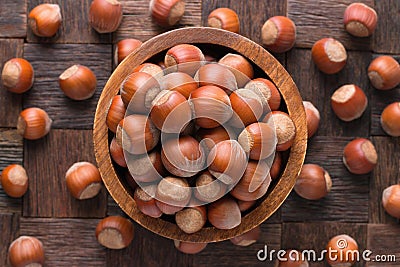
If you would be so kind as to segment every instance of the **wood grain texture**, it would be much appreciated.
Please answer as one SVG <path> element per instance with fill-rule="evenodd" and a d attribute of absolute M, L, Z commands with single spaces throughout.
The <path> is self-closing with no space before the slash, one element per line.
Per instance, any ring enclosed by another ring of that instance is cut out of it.
<path fill-rule="evenodd" d="M 0 78 L 0 127 L 15 127 L 17 122 L 18 115 L 21 109 L 22 101 L 22 96 L 17 94 L 12 93 L 6 90 L 3 85 Z M 2 70 L 4 65 L 9 59 L 17 57 L 23 57 L 23 43 L 24 43 L 22 39 L 0 39 L 0 69 Z M 0 21 L 0 25 L 2 24 Z"/>
<path fill-rule="evenodd" d="M 371 106 L 371 135 L 386 135 L 381 126 L 380 119 L 382 112 L 386 106 L 394 102 L 400 102 L 400 84 L 395 89 L 385 91 L 374 89 L 371 84 L 371 96 L 370 100 Z M 400 55 L 393 55 L 394 58 L 400 63 Z M 380 55 L 374 53 L 373 58 L 375 58 Z"/>
<path fill-rule="evenodd" d="M 400 146 L 399 139 L 397 138 L 382 137 L 374 136 L 372 140 L 376 148 L 379 158 L 378 164 L 374 170 L 370 185 L 369 202 L 370 215 L 369 222 L 372 223 L 379 223 L 392 224 L 397 222 L 397 220 L 387 214 L 382 205 L 382 193 L 384 189 L 392 185 L 400 183 Z"/>
<path fill-rule="evenodd" d="M 0 213 L 0 241 L 1 239 L 0 248 L 0 265 L 3 266 L 8 266 L 8 249 L 12 241 L 16 239 L 19 235 L 19 215 L 15 214 L 6 214 Z"/>
<path fill-rule="evenodd" d="M 316 135 L 325 136 L 361 136 L 365 137 L 369 136 L 371 102 L 360 119 L 349 122 L 344 122 L 337 118 L 331 108 L 330 98 L 334 91 L 343 85 L 348 84 L 355 84 L 362 88 L 368 98 L 371 90 L 367 74 L 367 67 L 371 60 L 371 53 L 367 52 L 353 51 L 348 51 L 348 60 L 344 69 L 337 74 L 329 75 L 320 72 L 312 61 L 311 56 L 311 51 L 307 49 L 294 49 L 288 52 L 287 64 L 287 68 L 296 83 L 302 96 L 303 100 L 311 101 L 320 111 L 321 119 L 320 125 Z"/>
<path fill-rule="evenodd" d="M 240 266 L 274 266 L 274 262 L 268 261 L 259 261 L 257 258 L 257 252 L 263 249 L 266 244 L 269 250 L 273 249 L 278 250 L 281 248 L 281 233 L 282 229 L 280 224 L 264 224 L 261 225 L 261 235 L 258 241 L 252 245 L 247 247 L 241 247 L 233 245 L 230 241 L 226 241 L 218 243 L 214 243 L 208 244 L 204 251 L 197 255 L 195 255 L 193 261 L 195 266 L 215 266 L 216 264 L 219 266 L 234 266 L 240 264 Z"/>
<path fill-rule="evenodd" d="M 4 37 L 8 38 L 21 37 L 26 37 L 27 27 L 27 16 L 26 12 L 27 8 L 26 0 L 2 0 L 0 10 L 0 38 Z"/>
<path fill-rule="evenodd" d="M 36 77 L 34 87 L 24 96 L 24 108 L 35 106 L 45 109 L 53 121 L 53 128 L 91 129 L 92 127 L 95 108 L 102 89 L 108 78 L 111 73 L 112 59 L 111 45 L 73 44 L 40 45 L 34 44 L 25 44 L 24 49 L 25 58 L 31 62 L 36 72 Z M 81 101 L 75 101 L 70 99 L 64 95 L 59 86 L 58 77 L 65 70 L 75 64 L 79 64 L 87 66 L 93 71 L 97 78 L 97 88 L 93 97 L 87 100 Z"/>
<path fill-rule="evenodd" d="M 378 15 L 378 22 L 377 27 L 372 37 L 373 41 L 372 46 L 373 51 L 379 53 L 400 54 L 400 43 L 395 40 L 400 40 L 400 21 L 398 18 L 400 11 L 400 2 L 397 0 L 388 0 L 386 1 L 375 1 L 375 9 Z"/>
<path fill-rule="evenodd" d="M 94 44 L 99 43 L 111 43 L 111 34 L 99 34 L 90 26 L 88 17 L 91 0 L 83 0 L 79 1 L 71 0 L 28 0 L 28 14 L 36 6 L 43 3 L 48 3 L 57 4 L 60 6 L 62 18 L 62 23 L 58 31 L 55 36 L 48 38 L 39 37 L 34 34 L 28 25 L 27 38 L 27 42 L 32 43 L 90 43 Z"/>
<path fill-rule="evenodd" d="M 317 255 L 321 255 L 320 252 L 326 248 L 326 246 L 331 238 L 337 235 L 346 234 L 354 238 L 358 244 L 359 251 L 364 251 L 367 247 L 367 224 L 339 223 L 310 222 L 308 223 L 284 223 L 282 227 L 282 249 L 312 250 L 316 250 Z M 314 262 L 310 262 L 310 267 L 323 266 L 330 266 L 324 261 L 318 261 Z M 364 266 L 366 262 L 362 261 L 354 264 L 353 266 L 358 267 Z"/>
<path fill-rule="evenodd" d="M 198 0 L 190 0 L 186 1 L 185 12 L 178 24 L 168 29 L 158 26 L 152 19 L 149 13 L 149 6 L 150 0 L 123 0 L 121 2 L 123 6 L 123 12 L 124 14 L 122 22 L 120 26 L 114 34 L 113 37 L 115 43 L 122 39 L 129 38 L 134 38 L 145 41 L 156 35 L 172 29 L 173 28 L 193 26 L 201 26 L 201 19 L 202 1 Z"/>
<path fill-rule="evenodd" d="M 336 1 L 324 0 L 317 1 L 299 0 L 287 0 L 287 16 L 295 22 L 297 34 L 295 46 L 305 48 L 311 48 L 317 40 L 327 37 L 332 37 L 342 42 L 346 49 L 357 50 L 371 50 L 372 45 L 372 41 L 371 37 L 363 38 L 354 37 L 345 31 L 343 21 L 343 15 L 345 10 L 348 5 L 356 1 L 350 0 L 340 0 Z M 358 2 L 366 3 L 369 6 L 374 7 L 374 0 L 363 0 Z"/>
<path fill-rule="evenodd" d="M 194 266 L 193 261 L 193 256 L 184 254 L 175 249 L 173 241 L 162 237 L 151 232 L 136 224 L 135 225 L 135 237 L 131 244 L 127 248 L 120 250 L 107 250 L 107 266 L 117 266 L 121 267 L 140 266 L 146 266 L 150 267 L 161 266 Z"/>
<path fill-rule="evenodd" d="M 294 222 L 311 221 L 333 221 L 356 222 L 368 222 L 368 218 L 369 210 L 367 204 L 369 201 L 369 183 L 371 175 L 354 175 L 348 172 L 342 161 L 343 150 L 345 146 L 353 138 L 339 137 L 314 137 L 309 143 L 306 159 L 305 163 L 312 163 L 321 165 L 330 175 L 332 179 L 332 190 L 326 197 L 320 200 L 314 201 L 307 200 L 300 197 L 293 191 L 282 207 L 282 220 L 285 222 L 296 221 Z"/>
<path fill-rule="evenodd" d="M 95 229 L 99 220 L 95 219 L 71 219 L 21 218 L 20 223 L 20 234 L 34 236 L 42 241 L 45 253 L 45 266 L 105 266 L 106 249 L 97 242 L 95 235 Z"/>
<path fill-rule="evenodd" d="M 398 238 L 400 235 L 400 229 L 399 225 L 375 224 L 368 224 L 368 235 L 367 248 L 373 252 L 371 258 L 371 262 L 367 262 L 366 266 L 370 267 L 391 266 L 398 266 L 400 261 L 400 253 L 398 249 Z M 395 262 L 391 261 L 381 262 L 378 262 L 383 260 L 382 256 L 390 256 L 395 256 Z M 382 258 L 376 258 L 377 255 Z"/>
<path fill-rule="evenodd" d="M 107 199 L 105 189 L 102 189 L 99 195 L 92 199 L 86 200 L 77 200 L 72 197 L 67 188 L 65 181 L 65 173 L 72 164 L 79 161 L 87 161 L 95 163 L 93 155 L 92 134 L 90 130 L 53 130 L 45 138 L 35 141 L 26 142 L 24 157 L 26 170 L 31 176 L 29 182 L 30 189 L 24 198 L 23 216 L 46 217 L 68 217 L 97 218 L 105 216 Z"/>
<path fill-rule="evenodd" d="M 294 184 L 304 159 L 307 141 L 306 134 L 305 112 L 297 89 L 291 78 L 281 64 L 265 50 L 256 44 L 238 35 L 225 31 L 208 28 L 187 28 L 173 31 L 167 34 L 158 36 L 143 44 L 139 50 L 128 56 L 124 62 L 120 64 L 109 80 L 100 98 L 95 118 L 94 129 L 95 155 L 105 184 L 111 195 L 125 212 L 137 222 L 152 231 L 169 238 L 194 242 L 213 242 L 227 239 L 249 230 L 253 228 L 268 218 L 280 205 L 286 198 Z M 247 215 L 242 218 L 242 223 L 237 227 L 231 230 L 219 230 L 212 227 L 204 228 L 196 234 L 190 235 L 184 233 L 174 224 L 158 219 L 151 218 L 142 214 L 137 208 L 133 199 L 118 178 L 112 165 L 109 153 L 108 136 L 108 130 L 106 124 L 106 108 L 119 89 L 120 85 L 130 72 L 132 68 L 140 64 L 152 56 L 179 43 L 204 43 L 221 45 L 232 49 L 245 56 L 258 66 L 265 71 L 281 92 L 289 113 L 296 127 L 296 136 L 290 152 L 290 156 L 286 168 L 276 186 L 260 205 Z"/>
<path fill-rule="evenodd" d="M 15 129 L 6 129 L 2 128 L 4 129 L 0 129 L 0 172 L 6 167 L 11 164 L 22 164 L 23 160 L 23 145 L 22 136 L 18 135 Z M 20 214 L 22 209 L 22 202 L 21 198 L 12 198 L 6 195 L 0 184 L 0 213 L 16 213 Z"/>

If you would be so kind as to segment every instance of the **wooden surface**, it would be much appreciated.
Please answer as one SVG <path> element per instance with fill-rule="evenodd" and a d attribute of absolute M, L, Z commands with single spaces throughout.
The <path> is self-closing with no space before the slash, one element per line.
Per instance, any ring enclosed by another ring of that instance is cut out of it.
<path fill-rule="evenodd" d="M 106 215 L 124 214 L 104 189 L 96 199 L 87 201 L 75 201 L 69 196 L 64 183 L 65 170 L 76 160 L 94 161 L 91 131 L 97 99 L 112 70 L 112 58 L 113 44 L 119 39 L 131 37 L 144 41 L 167 30 L 155 25 L 148 15 L 149 0 L 123 0 L 124 16 L 121 26 L 114 34 L 97 34 L 87 23 L 87 15 L 91 0 L 2 0 L 0 6 L 0 68 L 10 58 L 24 56 L 30 60 L 36 71 L 35 85 L 31 91 L 21 96 L 9 93 L 0 85 L 0 170 L 12 163 L 24 164 L 31 179 L 27 195 L 21 199 L 8 198 L 0 186 L 0 266 L 7 266 L 7 252 L 10 242 L 20 235 L 35 235 L 43 241 L 46 251 L 46 266 L 214 266 L 273 266 L 273 262 L 257 260 L 256 253 L 266 245 L 271 249 L 315 249 L 320 252 L 333 235 L 345 233 L 354 237 L 362 249 L 366 248 L 377 254 L 393 254 L 397 256 L 397 263 L 360 262 L 357 266 L 399 266 L 400 258 L 399 240 L 400 228 L 399 222 L 386 214 L 381 206 L 381 192 L 387 186 L 400 182 L 400 139 L 386 136 L 379 125 L 379 115 L 387 104 L 400 100 L 400 88 L 383 93 L 372 88 L 365 74 L 370 60 L 380 54 L 390 54 L 400 60 L 400 0 L 375 0 L 361 1 L 375 7 L 379 17 L 377 29 L 373 36 L 363 39 L 351 37 L 342 28 L 342 11 L 353 0 L 322 0 L 316 1 L 294 0 L 275 1 L 205 0 L 187 0 L 187 10 L 180 26 L 203 26 L 207 16 L 215 7 L 231 7 L 237 11 L 241 20 L 241 34 L 259 43 L 261 26 L 268 17 L 275 15 L 288 15 L 297 25 L 297 41 L 294 49 L 277 57 L 294 79 L 304 99 L 313 101 L 321 112 L 321 127 L 309 143 L 306 162 L 319 163 L 331 173 L 333 184 L 332 192 L 325 199 L 318 201 L 304 201 L 293 192 L 277 213 L 262 225 L 263 237 L 255 244 L 246 248 L 235 247 L 228 241 L 208 245 L 203 252 L 195 256 L 185 255 L 175 250 L 172 241 L 158 236 L 135 223 L 135 239 L 128 248 L 117 251 L 105 249 L 96 242 L 94 232 L 97 222 Z M 94 70 L 99 81 L 95 98 L 80 103 L 65 98 L 59 89 L 57 79 L 63 70 L 75 63 L 86 64 Z M 369 107 L 361 119 L 351 123 L 343 123 L 333 115 L 329 103 L 330 94 L 343 83 L 355 83 L 365 91 L 369 98 Z M 359 136 L 369 137 L 375 145 L 379 155 L 379 164 L 371 174 L 359 176 L 350 174 L 341 163 L 341 151 L 347 141 Z M 335 75 L 324 75 L 316 69 L 310 58 L 310 49 L 314 41 L 324 37 L 337 37 L 349 50 L 349 60 L 344 70 Z M 35 38 L 26 24 L 26 16 L 34 6 L 43 2 L 60 3 L 64 20 L 60 31 L 55 38 Z M 17 135 L 15 126 L 19 111 L 27 106 L 38 106 L 47 110 L 54 121 L 54 128 L 45 139 L 32 142 L 24 141 Z M 326 262 L 315 262 L 310 266 L 327 266 Z"/>

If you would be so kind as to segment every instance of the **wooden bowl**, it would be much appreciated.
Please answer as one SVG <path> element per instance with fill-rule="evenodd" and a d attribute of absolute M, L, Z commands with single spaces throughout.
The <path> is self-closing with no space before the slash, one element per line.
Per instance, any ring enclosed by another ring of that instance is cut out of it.
<path fill-rule="evenodd" d="M 142 226 L 162 236 L 172 239 L 191 242 L 215 242 L 225 240 L 249 231 L 260 224 L 268 218 L 280 207 L 291 191 L 303 164 L 306 152 L 307 138 L 306 119 L 301 97 L 295 84 L 291 77 L 284 68 L 270 53 L 254 42 L 240 35 L 226 31 L 210 28 L 197 28 L 184 28 L 168 32 L 157 36 L 147 41 L 137 50 L 128 56 L 115 70 L 105 86 L 98 103 L 94 123 L 94 145 L 96 159 L 105 185 L 112 197 L 125 213 Z M 122 83 L 135 67 L 157 54 L 181 43 L 202 44 L 208 44 L 217 45 L 231 49 L 246 57 L 266 73 L 280 91 L 287 107 L 288 112 L 293 120 L 296 127 L 296 136 L 290 152 L 287 164 L 278 182 L 266 198 L 255 208 L 242 218 L 242 223 L 236 228 L 229 230 L 220 230 L 213 227 L 207 227 L 194 234 L 187 234 L 180 230 L 176 224 L 160 219 L 152 218 L 141 213 L 138 209 L 132 196 L 124 186 L 117 174 L 112 163 L 109 152 L 109 142 L 108 129 L 106 125 L 106 117 L 111 100 L 118 92 Z"/>

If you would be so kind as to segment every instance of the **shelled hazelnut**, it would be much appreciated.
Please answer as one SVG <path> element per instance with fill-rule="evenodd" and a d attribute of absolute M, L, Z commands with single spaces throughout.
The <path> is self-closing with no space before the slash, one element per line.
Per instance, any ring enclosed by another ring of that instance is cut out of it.
<path fill-rule="evenodd" d="M 161 210 L 157 207 L 155 197 L 157 188 L 157 184 L 150 184 L 152 185 L 148 185 L 141 187 L 137 187 L 134 193 L 134 199 L 137 206 L 140 211 L 144 214 L 151 217 L 155 218 L 159 218 L 163 214 Z"/>
<path fill-rule="evenodd" d="M 259 225 L 251 230 L 245 233 L 230 239 L 230 240 L 234 245 L 246 247 L 247 246 L 249 246 L 257 242 L 260 237 L 261 233 L 261 229 Z"/>
<path fill-rule="evenodd" d="M 317 200 L 326 196 L 330 191 L 332 187 L 332 181 L 330 176 L 328 172 L 320 166 L 315 164 L 304 164 L 296 182 L 294 189 L 297 194 L 302 197 L 309 200 Z"/>
<path fill-rule="evenodd" d="M 257 160 L 264 159 L 271 155 L 275 150 L 277 143 L 277 137 L 273 128 L 270 124 L 261 122 L 256 122 L 249 125 L 239 134 L 238 139 L 239 144 L 241 145 L 245 152 L 249 154 L 250 159 Z"/>
<path fill-rule="evenodd" d="M 199 253 L 206 248 L 207 244 L 208 243 L 196 243 L 186 242 L 182 241 L 174 240 L 174 244 L 177 250 L 178 250 L 183 253 L 188 254 L 195 254 Z"/>
<path fill-rule="evenodd" d="M 126 160 L 129 167 L 129 171 L 131 175 L 134 180 L 140 183 L 148 183 L 160 180 L 165 173 L 165 170 L 162 162 L 161 155 L 160 151 L 154 150 L 147 154 L 136 155 L 132 155 L 128 154 Z"/>
<path fill-rule="evenodd" d="M 381 115 L 381 120 L 380 118 L 381 125 L 383 129 L 388 135 L 396 137 L 400 136 L 400 102 L 395 102 L 391 104 L 387 106 L 386 106 Z"/>
<path fill-rule="evenodd" d="M 331 38 L 323 38 L 318 41 L 313 45 L 312 50 L 312 58 L 315 64 L 319 70 L 327 74 L 334 74 L 338 72 L 343 69 L 346 63 L 347 59 L 347 53 L 345 47 L 338 40 Z"/>
<path fill-rule="evenodd" d="M 250 81 L 245 85 L 245 89 L 249 89 L 253 91 L 259 95 L 263 105 L 263 113 L 267 113 L 272 110 L 272 111 L 277 110 L 279 109 L 281 102 L 281 96 L 278 90 L 274 84 L 270 81 L 266 79 L 262 78 L 257 78 Z"/>
<path fill-rule="evenodd" d="M 263 120 L 263 122 L 268 123 L 271 127 L 275 128 L 277 141 L 277 145 L 276 147 L 277 151 L 284 151 L 289 149 L 293 144 L 296 132 L 296 128 L 293 121 L 287 113 L 280 111 L 273 111 L 267 114 Z"/>
<path fill-rule="evenodd" d="M 164 60 L 165 67 L 167 72 L 182 72 L 186 73 L 192 77 L 200 67 L 204 64 L 205 58 L 203 52 L 197 47 L 193 45 L 189 44 L 179 44 L 169 49 L 166 53 Z"/>
<path fill-rule="evenodd" d="M 161 26 L 165 27 L 169 27 L 177 24 L 184 14 L 185 10 L 185 0 L 151 0 L 149 6 L 151 15 L 155 22 Z"/>
<path fill-rule="evenodd" d="M 117 30 L 122 20 L 123 11 L 122 9 L 122 5 L 119 1 L 115 0 L 93 0 L 90 6 L 89 13 L 89 24 L 99 33 L 109 33 L 113 32 Z"/>
<path fill-rule="evenodd" d="M 196 201 L 191 201 L 188 206 L 183 209 L 175 214 L 175 221 L 178 227 L 184 232 L 188 234 L 192 234 L 197 232 L 201 230 L 205 224 L 207 220 L 207 214 L 206 207 L 203 205 L 200 206 Z"/>
<path fill-rule="evenodd" d="M 218 61 L 218 63 L 226 66 L 229 67 L 230 71 L 234 74 L 239 88 L 243 88 L 254 76 L 254 72 L 253 68 L 251 64 L 247 59 L 242 56 L 238 54 L 228 53 Z"/>
<path fill-rule="evenodd" d="M 16 198 L 22 197 L 27 191 L 28 187 L 28 177 L 26 171 L 23 166 L 16 164 L 12 164 L 3 169 L 0 178 L 0 183 L 4 191 L 8 196 Z"/>
<path fill-rule="evenodd" d="M 217 8 L 210 13 L 208 17 L 208 26 L 210 27 L 222 29 L 236 33 L 239 33 L 240 26 L 238 14 L 233 10 L 228 8 Z"/>
<path fill-rule="evenodd" d="M 277 53 L 283 53 L 289 50 L 294 46 L 296 39 L 296 27 L 293 21 L 287 17 L 283 16 L 275 16 L 268 19 L 264 24 L 261 30 L 262 42 L 268 50 Z"/>
<path fill-rule="evenodd" d="M 198 200 L 202 202 L 209 203 L 215 201 L 219 199 L 225 195 L 227 191 L 227 185 L 216 179 L 211 175 L 209 171 L 205 171 L 197 177 L 195 183 L 195 187 L 193 190 L 194 195 Z"/>
<path fill-rule="evenodd" d="M 236 201 L 232 198 L 228 196 L 226 196 L 214 202 L 213 202 L 208 205 L 208 212 L 207 214 L 209 222 L 215 227 L 219 229 L 233 229 L 241 223 L 241 213 L 238 205 Z"/>
<path fill-rule="evenodd" d="M 88 67 L 81 65 L 73 65 L 63 72 L 59 77 L 59 84 L 61 89 L 65 95 L 74 100 L 85 100 L 92 97 L 96 90 L 97 80 L 95 75 Z"/>
<path fill-rule="evenodd" d="M 12 58 L 5 63 L 2 72 L 1 80 L 3 85 L 7 90 L 11 92 L 20 94 L 25 92 L 29 90 L 32 86 L 34 81 L 34 71 L 32 66 L 27 60 L 20 58 Z"/>
<path fill-rule="evenodd" d="M 40 267 L 44 265 L 45 259 L 45 255 L 42 242 L 35 237 L 29 236 L 20 236 L 11 243 L 8 250 L 8 255 L 9 261 L 12 267 L 29 266 L 35 266 Z"/>
<path fill-rule="evenodd" d="M 34 34 L 40 37 L 50 37 L 54 36 L 57 32 L 61 24 L 62 20 L 61 12 L 59 5 L 55 4 L 49 4 L 41 4 L 32 9 L 29 14 L 28 19 L 28 24 Z"/>
<path fill-rule="evenodd" d="M 116 65 L 117 65 L 124 60 L 127 56 L 138 48 L 142 45 L 142 42 L 139 40 L 131 38 L 127 38 L 129 39 L 124 39 L 119 41 L 115 46 L 114 57 L 114 61 Z"/>
<path fill-rule="evenodd" d="M 349 171 L 354 174 L 364 174 L 368 173 L 372 171 L 376 165 L 378 160 L 378 156 L 375 148 L 371 141 L 367 139 L 363 138 L 356 138 L 347 144 L 344 149 L 343 160 L 344 164 Z"/>
<path fill-rule="evenodd" d="M 377 25 L 378 17 L 376 11 L 372 8 L 362 3 L 351 3 L 346 9 L 344 13 L 344 23 L 346 31 L 352 35 L 358 37 L 366 37 L 371 35 L 374 31 Z"/>
<path fill-rule="evenodd" d="M 400 186 L 398 183 L 397 185 L 393 185 L 388 187 L 383 191 L 382 196 L 382 203 L 385 210 L 388 214 L 396 218 L 400 219 Z"/>
<path fill-rule="evenodd" d="M 381 90 L 389 90 L 394 88 L 400 84 L 400 65 L 394 57 L 383 55 L 385 56 L 380 56 L 374 59 L 370 64 L 368 68 L 368 76 L 371 83 L 376 89 Z"/>
<path fill-rule="evenodd" d="M 24 138 L 30 140 L 34 140 L 39 139 L 43 137 L 48 134 L 51 128 L 52 122 L 47 113 L 43 110 L 39 108 L 31 107 L 33 108 L 28 108 L 22 111 L 21 112 L 18 118 L 17 127 L 17 132 Z"/>
<path fill-rule="evenodd" d="M 317 108 L 309 101 L 303 101 L 303 104 L 305 109 L 307 122 L 307 126 L 308 138 L 310 138 L 315 134 L 318 129 L 320 121 L 320 114 Z"/>
<path fill-rule="evenodd" d="M 114 133 L 117 131 L 118 124 L 119 124 L 121 120 L 123 120 L 126 113 L 126 108 L 122 100 L 121 95 L 116 95 L 112 100 L 109 108 L 107 113 L 106 122 L 108 129 Z"/>
<path fill-rule="evenodd" d="M 100 173 L 97 167 L 91 163 L 87 162 L 77 162 L 72 165 L 67 171 L 65 176 L 67 186 L 72 196 L 80 200 L 92 198 L 96 196 L 100 191 L 102 186 Z"/>
<path fill-rule="evenodd" d="M 276 261 L 275 267 L 309 267 L 309 263 L 308 262 L 304 257 L 302 253 L 302 252 L 295 250 L 291 249 L 293 250 L 286 250 L 284 256 L 280 258 L 282 259 Z"/>
<path fill-rule="evenodd" d="M 236 128 L 242 128 L 258 121 L 263 113 L 263 105 L 261 100 L 258 94 L 257 94 L 251 90 L 247 89 L 238 89 L 229 96 L 233 112 L 232 116 L 228 124 Z"/>
<path fill-rule="evenodd" d="M 338 235 L 332 238 L 328 243 L 326 249 L 328 253 L 327 261 L 329 265 L 333 267 L 338 266 L 352 266 L 357 260 L 355 251 L 358 251 L 358 245 L 356 241 L 351 237 L 347 235 L 343 234 L 342 235 Z"/>
<path fill-rule="evenodd" d="M 368 100 L 365 94 L 361 88 L 353 84 L 346 84 L 337 89 L 334 93 L 331 98 L 331 106 L 335 114 L 343 121 L 348 122 L 360 118 L 366 109 L 368 104 Z"/>
<path fill-rule="evenodd" d="M 134 237 L 134 227 L 131 221 L 123 217 L 119 216 L 110 216 L 100 220 L 96 228 L 96 237 L 99 243 L 104 246 L 110 249 L 121 249 L 125 248 L 130 245 Z"/>

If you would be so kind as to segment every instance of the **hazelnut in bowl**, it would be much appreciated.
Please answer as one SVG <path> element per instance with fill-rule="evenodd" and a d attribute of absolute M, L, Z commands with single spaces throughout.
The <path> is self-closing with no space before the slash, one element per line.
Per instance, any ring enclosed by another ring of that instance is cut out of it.
<path fill-rule="evenodd" d="M 96 158 L 103 181 L 111 196 L 126 214 L 136 222 L 151 231 L 168 238 L 185 242 L 204 243 L 216 242 L 232 238 L 252 230 L 272 215 L 282 204 L 293 188 L 305 158 L 307 141 L 306 117 L 301 97 L 293 80 L 281 64 L 261 46 L 240 35 L 220 29 L 195 27 L 174 30 L 157 36 L 145 42 L 121 62 L 109 79 L 98 102 L 94 124 L 94 144 Z M 157 65 L 162 60 L 162 67 Z"/>

